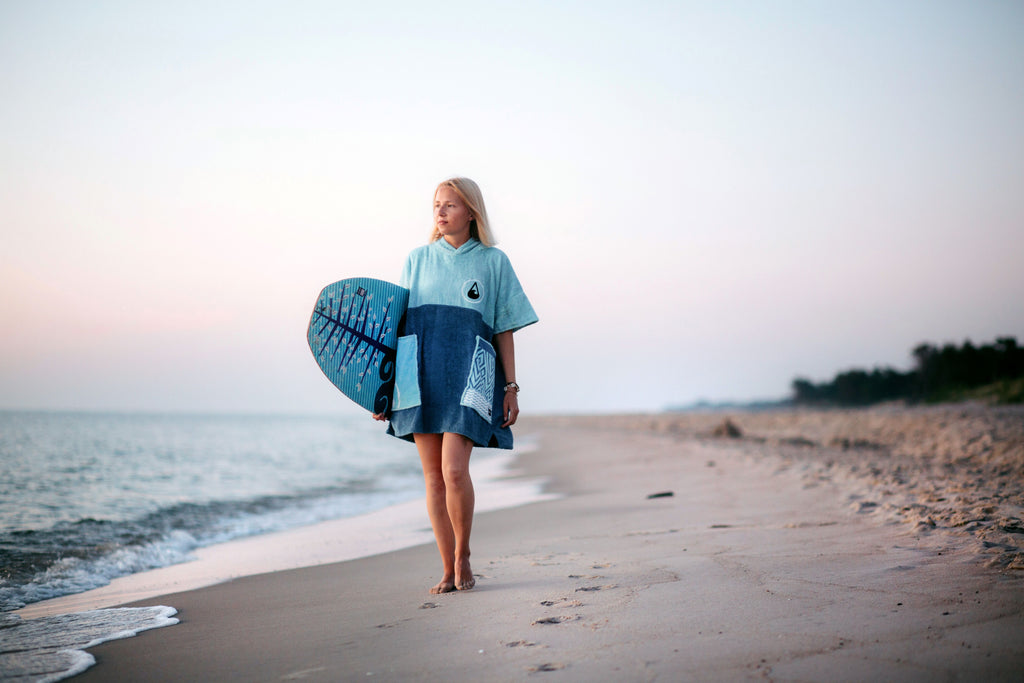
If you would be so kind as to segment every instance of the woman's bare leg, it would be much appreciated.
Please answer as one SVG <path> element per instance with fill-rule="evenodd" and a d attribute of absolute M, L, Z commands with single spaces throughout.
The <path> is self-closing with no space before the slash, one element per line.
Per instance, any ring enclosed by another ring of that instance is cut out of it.
<path fill-rule="evenodd" d="M 469 461 L 473 445 L 471 441 L 458 434 L 447 433 L 442 434 L 415 434 L 414 438 L 420 455 L 425 481 L 428 512 L 443 565 L 442 580 L 430 590 L 433 594 L 474 588 L 475 582 L 470 564 L 470 551 L 469 544 L 475 500 L 475 495 L 469 471 Z"/>
<path fill-rule="evenodd" d="M 421 460 L 425 483 L 427 509 L 437 545 L 442 560 L 443 574 L 441 581 L 429 590 L 435 594 L 446 593 L 455 590 L 455 538 L 452 523 L 447 512 L 446 489 L 442 466 L 442 434 L 415 434 L 414 438 Z"/>
<path fill-rule="evenodd" d="M 444 433 L 442 443 L 442 468 L 446 493 L 446 505 L 454 539 L 454 582 L 457 590 L 469 590 L 475 586 L 475 581 L 470 564 L 470 542 L 475 502 L 475 494 L 469 470 L 469 462 L 473 446 L 471 441 L 462 435 L 451 433 Z"/>

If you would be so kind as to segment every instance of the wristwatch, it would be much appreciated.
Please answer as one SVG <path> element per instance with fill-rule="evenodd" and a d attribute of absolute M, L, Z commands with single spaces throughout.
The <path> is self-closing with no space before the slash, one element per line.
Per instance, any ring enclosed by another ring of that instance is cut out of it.
<path fill-rule="evenodd" d="M 520 389 L 519 385 L 515 381 L 507 383 L 504 387 L 504 391 L 507 392 L 511 390 L 515 392 L 515 393 L 519 393 Z"/>

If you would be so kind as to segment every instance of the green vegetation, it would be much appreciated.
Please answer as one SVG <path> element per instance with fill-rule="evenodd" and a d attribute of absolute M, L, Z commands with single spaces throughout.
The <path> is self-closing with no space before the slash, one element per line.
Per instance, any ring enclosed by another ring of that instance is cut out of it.
<path fill-rule="evenodd" d="M 1009 404 L 1019 404 L 1024 403 L 1024 377 L 1010 380 L 1002 380 L 979 387 L 957 391 L 952 390 L 939 395 L 931 400 L 945 402 L 976 401 L 988 404 L 998 405 Z"/>
<path fill-rule="evenodd" d="M 870 371 L 855 369 L 838 374 L 831 382 L 816 384 L 804 378 L 796 378 L 792 384 L 794 403 L 800 405 L 825 405 L 864 406 L 891 400 L 904 400 L 912 402 L 941 402 L 971 400 L 1000 404 L 1024 402 L 1024 348 L 1019 347 L 1014 337 L 1001 337 L 991 344 L 975 347 L 969 340 L 959 347 L 949 343 L 941 348 L 925 343 L 914 348 L 915 368 L 905 373 L 888 367 Z"/>

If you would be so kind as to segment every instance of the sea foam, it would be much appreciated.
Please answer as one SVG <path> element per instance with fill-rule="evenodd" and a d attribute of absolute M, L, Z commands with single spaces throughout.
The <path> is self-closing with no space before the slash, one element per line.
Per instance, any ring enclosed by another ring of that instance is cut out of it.
<path fill-rule="evenodd" d="M 105 609 L 25 620 L 14 614 L 0 614 L 0 678 L 36 683 L 58 681 L 78 674 L 95 664 L 95 658 L 85 650 L 107 641 L 131 637 L 142 631 L 177 624 L 175 608 L 164 606 Z"/>

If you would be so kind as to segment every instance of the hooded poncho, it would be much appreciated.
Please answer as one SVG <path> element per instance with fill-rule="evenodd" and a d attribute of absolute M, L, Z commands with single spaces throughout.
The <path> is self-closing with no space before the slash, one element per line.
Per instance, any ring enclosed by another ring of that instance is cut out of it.
<path fill-rule="evenodd" d="M 401 337 L 398 341 L 394 401 L 388 433 L 412 441 L 412 434 L 452 432 L 464 435 L 480 447 L 513 448 L 512 430 L 501 428 L 505 378 L 492 341 L 496 334 L 519 329 L 539 321 L 505 254 L 496 248 L 484 246 L 473 238 L 457 249 L 441 238 L 410 253 L 399 282 L 411 292 Z"/>

